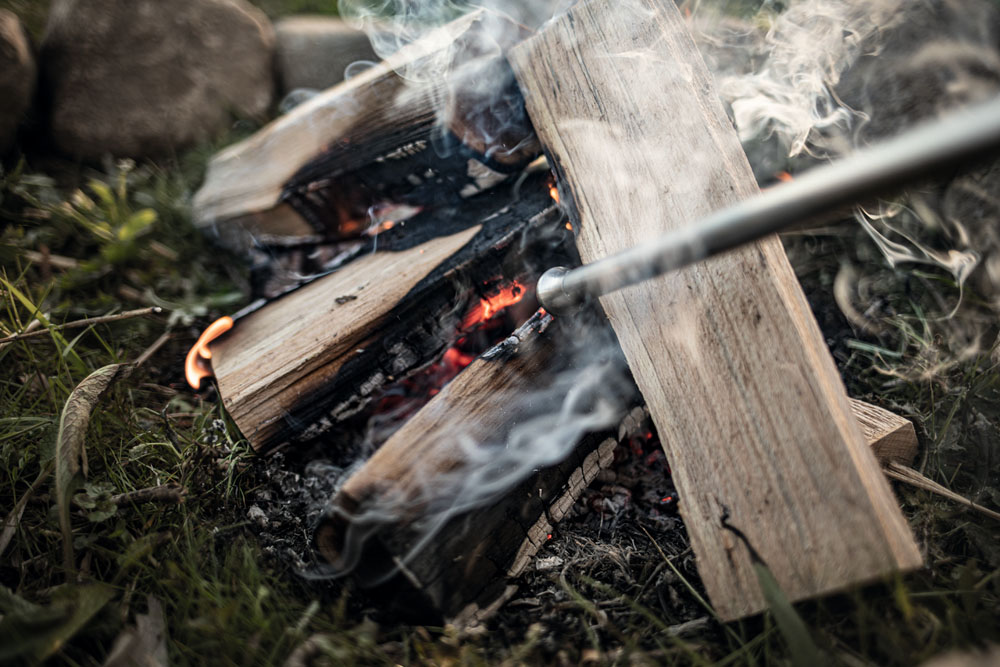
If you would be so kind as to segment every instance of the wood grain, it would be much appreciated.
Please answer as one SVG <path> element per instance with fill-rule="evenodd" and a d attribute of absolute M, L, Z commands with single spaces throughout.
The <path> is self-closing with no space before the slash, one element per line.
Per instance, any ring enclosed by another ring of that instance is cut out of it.
<path fill-rule="evenodd" d="M 222 151 L 210 161 L 205 183 L 194 198 L 194 216 L 196 225 L 206 226 L 231 218 L 268 210 L 277 205 L 284 186 L 302 168 L 337 141 L 346 139 L 352 143 L 368 143 L 374 149 L 389 150 L 405 142 L 406 138 L 384 130 L 388 127 L 430 128 L 435 121 L 435 103 L 443 94 L 444 81 L 430 81 L 423 85 L 409 85 L 397 72 L 441 53 L 472 25 L 478 16 L 469 14 L 443 27 L 426 38 L 398 51 L 389 58 L 295 108 L 249 138 Z"/>
<path fill-rule="evenodd" d="M 581 434 L 578 441 L 565 441 L 566 455 L 500 487 L 482 465 L 509 447 L 513 430 L 540 417 L 548 423 L 558 414 L 565 398 L 562 392 L 548 390 L 570 361 L 564 342 L 566 335 L 581 335 L 578 327 L 539 312 L 506 339 L 476 359 L 397 431 L 341 486 L 331 504 L 332 510 L 317 527 L 316 545 L 325 559 L 341 568 L 349 566 L 362 582 L 398 565 L 406 575 L 400 583 L 418 590 L 432 609 L 464 626 L 483 621 L 508 589 L 510 579 L 521 574 L 558 524 L 601 470 L 612 465 L 616 446 L 647 427 L 642 407 L 630 410 L 628 399 L 638 396 L 630 381 L 616 413 L 607 417 L 609 426 Z M 450 511 L 457 501 L 464 479 L 474 475 L 495 489 L 496 497 L 464 507 L 429 537 L 423 531 L 429 519 Z M 600 323 L 594 345 L 610 342 Z M 357 535 L 367 536 L 360 550 Z M 614 362 L 621 373 L 624 360 Z"/>
<path fill-rule="evenodd" d="M 471 240 L 481 228 L 476 226 L 458 233 L 438 238 L 400 253 L 377 253 L 366 256 L 351 264 L 349 270 L 342 270 L 305 286 L 241 320 L 228 335 L 212 345 L 212 364 L 224 404 L 243 434 L 259 448 L 272 441 L 276 430 L 297 401 L 315 391 L 337 373 L 344 361 L 361 351 L 400 299 L 441 263 Z"/>
<path fill-rule="evenodd" d="M 371 206 L 386 202 L 426 208 L 493 187 L 539 155 L 539 148 L 525 113 L 520 95 L 502 51 L 527 35 L 524 28 L 495 13 L 478 10 L 427 33 L 378 64 L 303 103 L 242 142 L 224 150 L 211 160 L 205 183 L 194 198 L 195 224 L 216 229 L 237 248 L 246 244 L 236 230 L 295 240 L 315 235 L 330 239 L 356 236 L 366 225 Z"/>
<path fill-rule="evenodd" d="M 894 463 L 910 466 L 916 457 L 918 442 L 913 424 L 908 420 L 886 409 L 855 399 L 850 400 L 851 409 L 861 429 L 863 436 L 882 466 Z"/>
<path fill-rule="evenodd" d="M 745 534 L 792 599 L 807 598 L 922 565 L 921 556 L 878 465 L 853 418 L 845 390 L 778 240 L 773 238 L 601 299 L 658 429 L 682 499 L 683 515 L 709 597 L 723 618 L 733 619 L 761 611 L 765 606 L 746 547 L 723 525 L 725 521 Z M 714 91 L 709 75 L 674 4 L 668 0 L 635 0 L 625 3 L 595 1 L 579 4 L 509 54 L 535 128 L 560 179 L 560 193 L 578 232 L 577 247 L 585 263 L 641 243 L 649 236 L 678 227 L 756 193 L 756 184 L 737 137 Z"/>

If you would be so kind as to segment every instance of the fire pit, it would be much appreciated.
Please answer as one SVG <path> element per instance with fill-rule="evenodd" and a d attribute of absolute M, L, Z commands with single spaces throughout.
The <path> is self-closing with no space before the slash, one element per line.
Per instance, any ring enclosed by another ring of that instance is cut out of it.
<path fill-rule="evenodd" d="M 201 341 L 188 358 L 196 378 L 210 360 L 225 406 L 250 442 L 260 452 L 323 450 L 329 499 L 312 536 L 331 574 L 351 573 L 365 584 L 394 591 L 405 608 L 425 608 L 463 626 L 475 626 L 511 597 L 521 575 L 575 507 L 590 505 L 613 515 L 637 503 L 652 526 L 667 525 L 674 540 L 678 506 L 710 601 L 725 620 L 747 616 L 766 607 L 756 568 L 763 563 L 791 599 L 813 597 L 921 565 L 921 557 L 877 462 L 908 462 L 916 449 L 912 426 L 895 416 L 849 399 L 781 248 L 775 236 L 591 303 L 571 317 L 536 310 L 535 285 L 545 268 L 594 262 L 758 193 L 746 157 L 681 17 L 672 3 L 647 0 L 622 9 L 596 0 L 575 7 L 533 36 L 483 11 L 464 17 L 399 51 L 384 63 L 322 95 L 217 157 L 197 201 L 201 219 L 244 246 L 247 230 L 280 259 L 264 264 L 262 300 L 217 327 L 215 342 Z M 447 77 L 406 86 L 400 71 L 444 61 Z M 833 496 L 850 502 L 851 512 L 825 501 Z M 288 268 L 313 274 L 288 281 Z M 607 43 L 629 47 L 608 55 Z"/>

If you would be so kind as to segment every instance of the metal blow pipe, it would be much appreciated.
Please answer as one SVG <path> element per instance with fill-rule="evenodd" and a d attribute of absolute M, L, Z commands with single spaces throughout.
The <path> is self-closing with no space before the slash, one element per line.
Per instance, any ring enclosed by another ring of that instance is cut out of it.
<path fill-rule="evenodd" d="M 536 290 L 541 306 L 557 315 L 574 311 L 588 296 L 600 296 L 686 266 L 825 214 L 834 209 L 893 191 L 920 179 L 1000 151 L 1000 102 L 999 98 L 952 114 L 943 119 L 921 125 L 890 140 L 825 166 L 815 168 L 787 183 L 775 186 L 748 200 L 717 212 L 697 223 L 665 234 L 642 245 L 574 269 L 559 267 L 548 270 L 539 279 Z"/>

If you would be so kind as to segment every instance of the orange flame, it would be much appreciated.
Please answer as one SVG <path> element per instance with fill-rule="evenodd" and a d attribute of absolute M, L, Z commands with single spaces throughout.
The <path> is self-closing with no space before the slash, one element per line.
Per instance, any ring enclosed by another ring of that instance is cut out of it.
<path fill-rule="evenodd" d="M 524 287 L 515 281 L 510 286 L 502 288 L 496 295 L 481 299 L 480 303 L 472 308 L 463 320 L 462 328 L 466 329 L 489 320 L 504 309 L 520 302 L 526 294 Z"/>
<path fill-rule="evenodd" d="M 559 193 L 557 186 L 551 185 L 549 191 L 550 196 L 554 201 L 557 205 L 560 201 Z"/>
<path fill-rule="evenodd" d="M 193 347 L 188 352 L 185 363 L 185 375 L 188 383 L 193 389 L 198 390 L 202 380 L 213 375 L 211 368 L 208 362 L 212 356 L 209 344 L 234 326 L 234 320 L 228 316 L 224 316 L 207 327 Z"/>
<path fill-rule="evenodd" d="M 775 176 L 778 180 L 785 183 L 790 182 L 794 179 L 792 175 L 787 171 L 781 171 L 777 173 L 776 172 Z"/>
<path fill-rule="evenodd" d="M 442 358 L 443 362 L 458 370 L 463 369 L 472 363 L 475 359 L 474 355 L 463 352 L 457 347 L 453 347 L 447 349 Z"/>

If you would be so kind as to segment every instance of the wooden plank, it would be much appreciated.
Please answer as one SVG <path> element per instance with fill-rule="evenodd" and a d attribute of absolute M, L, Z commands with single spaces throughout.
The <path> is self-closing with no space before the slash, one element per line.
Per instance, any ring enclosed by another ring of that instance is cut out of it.
<path fill-rule="evenodd" d="M 437 266 L 469 241 L 481 228 L 477 226 L 449 236 L 439 238 L 401 253 L 379 253 L 366 256 L 351 265 L 351 270 L 338 272 L 304 287 L 246 318 L 225 338 L 213 344 L 213 367 L 225 405 L 245 436 L 254 443 L 268 442 L 299 395 L 313 392 L 340 368 L 338 362 L 365 348 L 369 339 L 398 301 Z M 391 293 L 385 294 L 379 285 L 391 285 Z"/>
<path fill-rule="evenodd" d="M 861 429 L 863 435 L 876 457 L 883 466 L 894 463 L 910 466 L 916 457 L 918 443 L 914 426 L 910 421 L 886 409 L 855 399 L 850 400 L 851 409 Z"/>
<path fill-rule="evenodd" d="M 206 180 L 194 199 L 195 221 L 198 226 L 210 225 L 225 219 L 270 209 L 277 205 L 284 186 L 296 173 L 326 147 L 340 138 L 349 137 L 356 141 L 370 135 L 364 128 L 372 126 L 382 129 L 385 114 L 394 114 L 397 125 L 431 126 L 434 120 L 433 100 L 441 95 L 440 86 L 407 88 L 405 80 L 396 73 L 399 69 L 428 58 L 446 48 L 472 25 L 473 15 L 468 15 L 434 33 L 428 39 L 401 50 L 388 59 L 297 107 L 249 138 L 222 151 L 210 161 Z M 387 151 L 395 146 L 386 144 L 381 147 Z"/>
<path fill-rule="evenodd" d="M 583 434 L 563 459 L 529 472 L 481 503 L 469 504 L 469 498 L 460 499 L 464 510 L 449 516 L 456 501 L 455 479 L 465 475 L 484 475 L 484 469 L 469 464 L 469 449 L 495 453 L 507 449 L 509 436 L 517 425 L 558 414 L 565 396 L 550 389 L 573 356 L 564 352 L 566 336 L 594 335 L 593 344 L 607 345 L 609 333 L 601 323 L 583 333 L 577 323 L 555 322 L 540 311 L 504 341 L 484 353 L 441 390 L 345 481 L 331 502 L 331 509 L 317 527 L 315 543 L 322 556 L 340 569 L 348 569 L 363 582 L 380 579 L 396 568 L 403 576 L 390 587 L 396 593 L 405 585 L 421 595 L 431 609 L 463 626 L 482 621 L 509 590 L 510 580 L 521 574 L 558 524 L 601 470 L 610 467 L 617 445 L 645 428 L 644 409 L 630 410 L 628 400 L 637 398 L 637 391 L 629 382 L 611 428 Z M 448 518 L 432 535 L 424 531 L 440 515 Z M 486 477 L 483 484 L 497 484 Z M 622 359 L 617 372 L 624 372 Z"/>
<path fill-rule="evenodd" d="M 921 555 L 873 455 L 852 416 L 844 388 L 777 238 L 771 239 L 601 299 L 659 431 L 681 498 L 684 518 L 708 595 L 723 618 L 734 619 L 765 609 L 749 553 L 727 524 L 744 533 L 792 600 L 810 597 L 921 565 Z M 639 0 L 623 5 L 602 0 L 579 4 L 509 53 L 535 129 L 558 175 L 561 196 L 578 231 L 577 247 L 585 263 L 643 242 L 649 236 L 690 223 L 719 208 L 756 194 L 756 185 L 739 141 L 714 91 L 711 80 L 674 4 L 668 0 Z"/>

